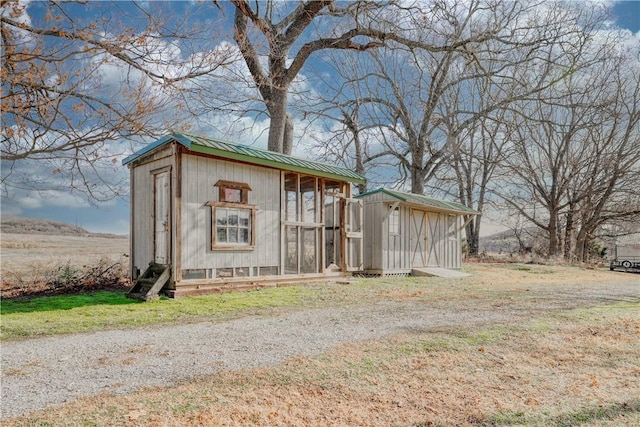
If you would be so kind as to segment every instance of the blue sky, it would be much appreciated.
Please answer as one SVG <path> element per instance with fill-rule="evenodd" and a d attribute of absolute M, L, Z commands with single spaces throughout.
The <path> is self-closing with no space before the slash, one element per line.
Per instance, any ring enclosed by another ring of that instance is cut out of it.
<path fill-rule="evenodd" d="M 48 198 L 40 195 L 22 196 L 19 200 L 2 198 L 0 207 L 2 215 L 14 215 L 55 220 L 77 225 L 90 231 L 123 234 L 129 234 L 129 202 L 125 199 L 117 199 L 107 204 L 96 206 L 90 204 L 83 197 L 69 194 L 62 197 L 58 195 Z M 636 33 L 640 31 L 640 1 L 626 1 L 614 3 L 613 14 L 617 25 Z M 124 174 L 127 168 L 122 166 Z"/>
<path fill-rule="evenodd" d="M 640 0 L 619 2 L 613 6 L 613 13 L 616 19 L 617 26 L 628 29 L 635 33 L 640 31 Z"/>

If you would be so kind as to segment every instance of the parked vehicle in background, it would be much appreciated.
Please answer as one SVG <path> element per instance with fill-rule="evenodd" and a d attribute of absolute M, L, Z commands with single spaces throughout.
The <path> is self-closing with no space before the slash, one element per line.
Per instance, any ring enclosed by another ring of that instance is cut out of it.
<path fill-rule="evenodd" d="M 621 240 L 615 245 L 614 258 L 610 263 L 610 271 L 619 270 L 640 272 L 640 234 L 635 234 L 633 235 L 625 236 L 625 240 Z"/>

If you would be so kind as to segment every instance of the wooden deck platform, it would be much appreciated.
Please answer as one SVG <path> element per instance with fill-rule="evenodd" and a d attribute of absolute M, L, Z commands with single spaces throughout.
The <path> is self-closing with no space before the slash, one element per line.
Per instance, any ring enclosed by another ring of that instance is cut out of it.
<path fill-rule="evenodd" d="M 411 272 L 412 277 L 413 276 L 443 277 L 447 278 L 468 277 L 472 275 L 467 273 L 456 270 L 441 268 L 429 267 L 431 268 L 413 268 Z"/>

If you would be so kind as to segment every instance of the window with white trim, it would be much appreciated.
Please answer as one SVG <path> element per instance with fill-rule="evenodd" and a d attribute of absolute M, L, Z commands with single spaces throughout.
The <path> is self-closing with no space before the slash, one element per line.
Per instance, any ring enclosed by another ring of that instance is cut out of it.
<path fill-rule="evenodd" d="M 255 216 L 256 206 L 248 205 L 248 194 L 250 187 L 246 184 L 220 180 L 215 184 L 219 189 L 219 202 L 210 201 L 206 204 L 212 207 L 211 246 L 212 250 L 230 250 L 237 249 L 241 250 L 252 249 L 255 245 Z"/>
<path fill-rule="evenodd" d="M 389 215 L 388 221 L 389 227 L 389 233 L 392 234 L 400 234 L 400 228 L 399 211 L 398 207 L 390 207 L 391 211 Z"/>

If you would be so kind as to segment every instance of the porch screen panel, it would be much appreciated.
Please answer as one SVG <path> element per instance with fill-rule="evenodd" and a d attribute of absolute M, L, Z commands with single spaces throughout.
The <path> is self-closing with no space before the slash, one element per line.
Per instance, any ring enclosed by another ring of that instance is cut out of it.
<path fill-rule="evenodd" d="M 301 273 L 314 273 L 318 271 L 317 235 L 317 228 L 302 228 L 302 236 Z"/>
<path fill-rule="evenodd" d="M 284 190 L 282 194 L 283 200 L 282 208 L 284 219 L 282 225 L 285 238 L 285 248 L 283 264 L 285 274 L 307 274 L 320 272 L 320 268 L 322 253 L 320 246 L 324 240 L 324 236 L 320 234 L 323 229 L 319 204 L 321 200 L 322 185 L 320 180 L 316 177 L 290 172 L 283 173 Z"/>
<path fill-rule="evenodd" d="M 300 189 L 302 205 L 301 208 L 301 222 L 309 223 L 313 223 L 317 222 L 316 210 L 316 195 L 317 191 L 316 186 L 316 177 L 301 177 L 300 182 Z"/>
<path fill-rule="evenodd" d="M 298 217 L 299 207 L 298 199 L 299 193 L 298 179 L 298 175 L 293 173 L 287 173 L 285 176 L 285 220 L 291 222 L 299 221 Z"/>
<path fill-rule="evenodd" d="M 285 229 L 285 240 L 286 244 L 285 253 L 285 274 L 297 274 L 299 262 L 298 263 L 299 251 L 298 232 L 298 228 L 294 226 L 286 226 Z"/>

